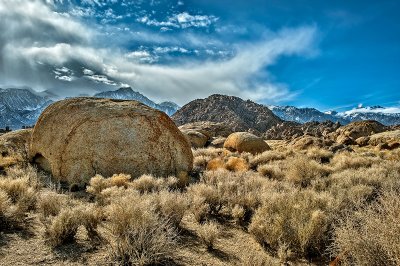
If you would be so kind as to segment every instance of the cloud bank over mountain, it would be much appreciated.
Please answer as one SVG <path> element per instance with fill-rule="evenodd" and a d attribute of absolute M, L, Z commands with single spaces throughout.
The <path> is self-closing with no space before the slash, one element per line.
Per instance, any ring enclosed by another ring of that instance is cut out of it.
<path fill-rule="evenodd" d="M 186 32 L 187 28 L 208 28 L 218 21 L 217 16 L 195 14 L 188 12 L 177 12 L 163 23 L 144 14 L 137 14 L 148 19 L 138 20 L 138 29 L 153 45 L 153 50 L 142 47 L 129 48 L 124 45 L 118 46 L 112 44 L 115 38 L 117 44 L 122 40 L 138 42 L 138 34 L 132 34 L 132 28 L 120 29 L 120 24 L 110 25 L 102 19 L 108 18 L 118 20 L 118 16 L 106 11 L 102 12 L 90 8 L 94 6 L 102 6 L 106 1 L 88 1 L 86 10 L 67 1 L 45 1 L 0 0 L 0 84 L 27 85 L 37 90 L 48 89 L 64 96 L 97 92 L 124 85 L 129 85 L 155 99 L 172 100 L 180 104 L 215 93 L 229 94 L 258 101 L 265 100 L 276 102 L 293 97 L 296 91 L 284 84 L 275 80 L 268 70 L 279 58 L 289 56 L 312 56 L 317 53 L 318 33 L 316 26 L 306 26 L 291 28 L 285 28 L 275 32 L 266 29 L 258 41 L 227 43 L 225 48 L 229 51 L 224 54 L 219 39 L 210 40 L 210 48 L 203 42 L 205 33 L 193 31 Z M 171 58 L 171 53 L 194 54 L 204 51 L 217 56 L 203 57 Z M 179 32 L 167 39 L 163 32 L 170 30 L 161 27 L 179 28 Z M 102 17 L 99 21 L 82 19 L 90 11 L 95 18 L 98 11 Z M 150 24 L 158 27 L 156 32 L 141 28 L 139 24 Z M 184 40 L 189 40 L 186 47 L 181 47 L 177 41 L 182 35 Z M 170 56 L 168 61 L 164 62 L 156 57 Z M 163 46 L 156 46 L 163 42 L 163 37 L 165 42 Z M 62 2 L 64 8 L 59 7 Z"/>

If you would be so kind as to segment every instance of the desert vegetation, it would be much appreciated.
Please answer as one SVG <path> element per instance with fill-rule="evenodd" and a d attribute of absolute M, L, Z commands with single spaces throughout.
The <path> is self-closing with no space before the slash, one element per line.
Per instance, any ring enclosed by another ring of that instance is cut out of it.
<path fill-rule="evenodd" d="M 69 188 L 28 164 L 7 167 L 0 179 L 0 252 L 3 256 L 0 260 L 0 264 L 8 264 L 14 257 L 12 253 L 16 243 L 24 243 L 27 238 L 44 250 L 41 259 L 45 261 L 50 255 L 54 264 L 133 265 L 278 265 L 282 263 L 289 265 L 327 265 L 331 260 L 334 265 L 400 265 L 400 226 L 400 149 L 380 151 L 366 147 L 356 148 L 354 152 L 343 151 L 335 153 L 319 148 L 297 151 L 275 143 L 269 143 L 273 149 L 257 154 L 231 152 L 220 148 L 205 148 L 193 149 L 194 167 L 189 185 L 182 185 L 178 177 L 171 176 L 166 178 L 144 175 L 135 179 L 122 173 L 107 177 L 97 175 L 92 177 L 84 190 L 71 192 Z M 74 253 L 67 250 L 81 249 L 83 245 L 86 251 Z M 26 254 L 25 263 L 32 259 Z"/>

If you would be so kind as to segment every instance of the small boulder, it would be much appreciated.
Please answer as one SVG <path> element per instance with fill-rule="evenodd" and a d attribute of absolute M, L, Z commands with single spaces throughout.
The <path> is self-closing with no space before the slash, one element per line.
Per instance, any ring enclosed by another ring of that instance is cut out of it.
<path fill-rule="evenodd" d="M 337 143 L 345 145 L 354 145 L 356 143 L 354 139 L 348 136 L 344 135 L 339 135 L 336 140 Z"/>
<path fill-rule="evenodd" d="M 199 121 L 201 122 L 196 122 L 185 124 L 181 126 L 179 126 L 179 129 L 184 132 L 185 131 L 196 131 L 201 133 L 210 138 L 213 137 L 220 137 L 218 136 L 226 137 L 232 133 L 234 132 L 230 127 L 223 123 L 214 122 L 206 121 Z"/>
<path fill-rule="evenodd" d="M 190 146 L 184 136 L 166 114 L 136 101 L 117 100 L 83 97 L 63 100 L 55 103 L 46 108 L 40 116 L 33 130 L 29 153 L 29 158 L 44 169 L 50 171 L 57 179 L 71 183 L 85 183 L 97 173 L 106 177 L 120 173 L 130 174 L 134 178 L 144 174 L 151 174 L 162 177 L 172 175 L 183 176 L 192 169 L 193 157 Z"/>
<path fill-rule="evenodd" d="M 224 143 L 224 148 L 230 151 L 235 152 L 248 152 L 254 154 L 261 153 L 267 150 L 271 149 L 267 143 L 261 138 L 256 136 L 255 135 L 248 132 L 237 132 L 229 135 Z"/>
<path fill-rule="evenodd" d="M 186 138 L 193 148 L 203 148 L 206 144 L 209 139 L 209 137 L 200 132 L 192 130 L 181 130 L 181 131 L 185 136 Z"/>
<path fill-rule="evenodd" d="M 226 137 L 216 137 L 218 138 L 214 138 L 209 145 L 209 147 L 219 148 L 223 148 L 224 144 L 226 140 Z"/>
<path fill-rule="evenodd" d="M 355 141 L 358 146 L 363 147 L 368 145 L 369 143 L 370 137 L 359 137 L 361 138 L 357 138 Z"/>

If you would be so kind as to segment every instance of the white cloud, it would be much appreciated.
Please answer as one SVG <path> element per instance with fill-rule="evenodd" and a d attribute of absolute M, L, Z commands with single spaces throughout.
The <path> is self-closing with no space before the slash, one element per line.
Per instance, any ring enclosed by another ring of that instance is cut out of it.
<path fill-rule="evenodd" d="M 400 114 L 400 107 L 362 107 L 362 105 L 357 108 L 340 113 L 340 115 L 347 116 L 358 113 L 374 113 L 393 114 Z"/>
<path fill-rule="evenodd" d="M 153 63 L 157 61 L 158 59 L 158 57 L 150 54 L 148 51 L 144 50 L 138 50 L 129 53 L 125 55 L 127 58 L 135 60 L 136 62 L 149 63 Z"/>
<path fill-rule="evenodd" d="M 192 27 L 199 28 L 203 28 L 208 27 L 216 22 L 219 18 L 215 16 L 211 15 L 192 15 L 187 12 L 182 12 L 169 17 L 164 21 L 160 21 L 153 19 L 146 15 L 137 19 L 138 22 L 151 26 L 159 26 L 164 32 L 168 27 L 179 28 L 188 28 Z"/>
<path fill-rule="evenodd" d="M 186 53 L 190 53 L 190 51 L 182 47 L 174 46 L 172 47 L 156 47 L 154 48 L 154 52 L 158 54 L 162 54 L 174 52 Z"/>
<path fill-rule="evenodd" d="M 89 76 L 94 75 L 94 71 L 93 71 L 89 69 L 85 69 L 84 67 L 83 72 L 84 73 L 82 74 L 87 75 Z"/>
<path fill-rule="evenodd" d="M 0 71 L 0 83 L 10 83 L 18 82 L 42 90 L 48 88 L 64 88 L 55 79 L 51 70 L 65 67 L 78 73 L 84 68 L 94 72 L 98 75 L 86 75 L 81 78 L 73 78 L 70 83 L 74 90 L 80 89 L 80 93 L 88 93 L 105 88 L 99 85 L 117 86 L 122 83 L 129 84 L 149 97 L 158 100 L 173 100 L 179 104 L 198 98 L 206 97 L 214 93 L 228 94 L 259 101 L 263 100 L 280 101 L 292 96 L 291 90 L 284 85 L 273 81 L 267 71 L 267 67 L 273 64 L 280 56 L 295 55 L 310 55 L 314 50 L 316 28 L 312 26 L 292 29 L 286 29 L 276 33 L 269 32 L 268 38 L 249 44 L 237 44 L 235 54 L 227 60 L 207 60 L 202 62 L 180 61 L 174 65 L 146 64 L 132 60 L 132 58 L 145 58 L 152 55 L 147 51 L 134 51 L 130 53 L 111 47 L 102 47 L 96 41 L 97 32 L 92 33 L 84 24 L 51 10 L 50 6 L 40 1 L 0 0 Z M 207 18 L 192 16 L 188 14 L 174 20 L 177 24 L 207 25 Z M 188 42 L 192 44 L 210 45 L 211 40 L 201 40 L 197 37 L 188 37 Z M 56 70 L 60 79 L 67 81 L 71 74 L 66 75 L 62 70 Z M 85 81 L 97 82 L 95 88 L 87 88 Z M 175 49 L 180 50 L 179 46 L 168 46 L 171 51 Z M 102 4 L 98 1 L 90 1 L 95 5 Z"/>

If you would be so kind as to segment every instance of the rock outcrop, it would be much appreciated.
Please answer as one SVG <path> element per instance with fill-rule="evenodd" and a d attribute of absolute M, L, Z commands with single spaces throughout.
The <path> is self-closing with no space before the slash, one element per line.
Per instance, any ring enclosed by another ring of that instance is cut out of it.
<path fill-rule="evenodd" d="M 261 153 L 267 150 L 271 149 L 269 146 L 263 139 L 252 134 L 247 132 L 235 132 L 228 136 L 224 144 L 224 148 L 233 152 L 248 152 L 254 154 Z"/>
<path fill-rule="evenodd" d="M 351 144 L 356 144 L 356 140 L 361 137 L 367 137 L 380 132 L 386 131 L 388 128 L 382 124 L 376 121 L 370 120 L 362 121 L 353 122 L 345 126 L 338 128 L 331 136 L 339 143 L 348 145 Z"/>
<path fill-rule="evenodd" d="M 399 147 L 400 145 L 400 130 L 397 130 L 393 131 L 389 131 L 376 134 L 372 135 L 369 137 L 369 141 L 368 143 L 373 146 L 384 145 L 383 147 L 386 147 L 386 149 L 394 149 Z"/>
<path fill-rule="evenodd" d="M 283 121 L 271 112 L 267 107 L 253 102 L 249 100 L 245 101 L 237 97 L 231 96 L 219 95 L 215 95 L 212 95 L 205 99 L 197 99 L 185 105 L 172 116 L 172 118 L 177 125 L 183 125 L 189 123 L 204 121 L 207 121 L 223 123 L 235 132 L 244 131 L 251 131 L 256 134 L 260 135 L 273 126 Z"/>
<path fill-rule="evenodd" d="M 224 123 L 215 122 L 207 121 L 199 121 L 201 122 L 196 122 L 185 124 L 178 127 L 182 131 L 191 130 L 195 131 L 200 132 L 209 137 L 226 137 L 235 131 L 232 131 L 234 130 Z"/>
<path fill-rule="evenodd" d="M 294 122 L 286 121 L 273 127 L 264 133 L 264 138 L 267 139 L 288 140 L 292 140 L 298 137 L 305 135 L 317 137 L 326 137 L 331 133 L 336 131 L 341 125 L 338 122 L 334 123 L 330 121 L 320 122 L 309 122 L 301 124 Z"/>
<path fill-rule="evenodd" d="M 33 130 L 29 154 L 30 159 L 44 169 L 51 172 L 53 176 L 67 182 L 84 183 L 97 173 L 107 177 L 117 173 L 125 173 L 135 177 L 145 174 L 152 174 L 156 176 L 183 175 L 191 170 L 193 158 L 190 146 L 183 135 L 168 116 L 164 113 L 149 107 L 136 101 L 101 99 L 84 97 L 64 100 L 54 103 L 44 110 Z"/>

